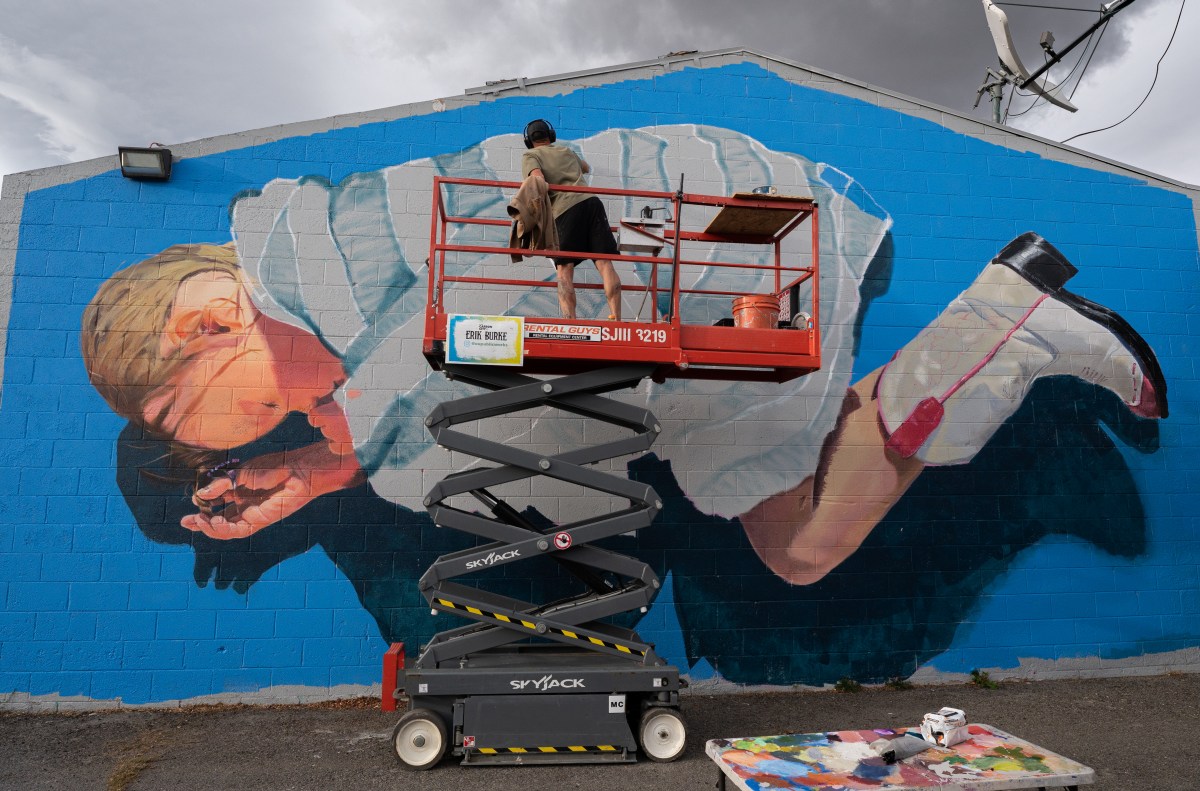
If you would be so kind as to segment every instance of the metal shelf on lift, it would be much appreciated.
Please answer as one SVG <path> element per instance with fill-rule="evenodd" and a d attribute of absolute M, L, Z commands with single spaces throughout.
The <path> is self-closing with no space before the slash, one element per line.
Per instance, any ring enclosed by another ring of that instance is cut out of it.
<path fill-rule="evenodd" d="M 660 239 L 671 255 L 587 254 L 480 244 L 457 244 L 451 241 L 451 226 L 510 226 L 510 221 L 498 218 L 452 216 L 446 212 L 445 190 L 456 185 L 473 188 L 518 189 L 520 183 L 441 177 L 434 177 L 433 206 L 424 354 L 435 369 L 443 365 L 447 330 L 446 291 L 468 283 L 511 290 L 556 288 L 552 281 L 453 275 L 446 273 L 447 255 L 457 253 L 591 258 L 633 262 L 651 268 L 647 283 L 623 283 L 623 293 L 645 292 L 652 308 L 647 321 L 571 320 L 548 316 L 526 316 L 523 371 L 533 374 L 561 374 L 632 362 L 657 363 L 654 379 L 680 378 L 783 382 L 820 369 L 818 206 L 811 198 L 743 193 L 727 196 L 586 187 L 550 187 L 555 191 L 575 191 L 596 195 L 662 201 L 673 208 Z M 786 321 L 771 329 L 724 326 L 688 322 L 687 299 L 746 296 L 746 291 L 682 287 L 681 272 L 701 269 L 746 275 L 747 280 L 767 275 L 771 290 L 767 294 L 781 298 L 787 313 L 806 313 L 806 319 L 799 328 Z M 725 260 L 702 260 L 684 255 L 684 248 L 705 245 L 711 254 L 719 244 L 762 245 L 771 249 L 771 263 L 741 263 Z M 806 223 L 812 232 L 808 266 L 783 262 L 783 240 Z M 704 230 L 685 230 L 680 219 L 685 207 L 712 207 L 720 210 Z M 661 315 L 653 308 L 666 296 L 669 308 Z M 661 272 L 670 278 L 670 287 L 659 286 Z M 800 286 L 808 284 L 807 299 L 799 299 Z M 600 288 L 593 284 L 578 284 L 577 289 Z"/>

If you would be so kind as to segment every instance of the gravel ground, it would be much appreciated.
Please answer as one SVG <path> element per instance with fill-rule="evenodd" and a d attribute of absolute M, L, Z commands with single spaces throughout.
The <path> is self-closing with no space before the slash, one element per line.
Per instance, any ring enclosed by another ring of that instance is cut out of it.
<path fill-rule="evenodd" d="M 718 771 L 703 752 L 710 738 L 918 724 L 923 713 L 948 705 L 964 709 L 971 721 L 990 724 L 1095 768 L 1097 790 L 1197 791 L 1200 787 L 1200 763 L 1193 763 L 1192 749 L 1200 732 L 1200 674 L 1151 677 L 1005 683 L 993 690 L 969 686 L 918 687 L 910 690 L 868 689 L 856 694 L 812 691 L 685 696 L 682 708 L 689 724 L 689 747 L 676 763 L 609 766 L 461 767 L 447 760 L 430 772 L 412 773 L 399 768 L 388 740 L 398 715 L 379 711 L 377 700 L 364 699 L 305 706 L 216 706 L 165 710 L 131 709 L 81 714 L 0 714 L 0 741 L 5 747 L 0 767 L 0 789 L 43 789 L 161 789 L 209 791 L 216 789 L 394 789 L 412 785 L 430 791 L 626 788 L 635 789 L 713 789 Z"/>

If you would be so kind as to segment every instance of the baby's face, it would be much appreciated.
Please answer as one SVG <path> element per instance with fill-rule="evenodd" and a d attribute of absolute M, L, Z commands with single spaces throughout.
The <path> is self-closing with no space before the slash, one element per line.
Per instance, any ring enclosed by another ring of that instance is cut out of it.
<path fill-rule="evenodd" d="M 256 310 L 241 280 L 224 273 L 201 273 L 181 283 L 162 340 L 164 354 L 180 353 L 186 360 L 170 386 L 149 399 L 144 413 L 151 424 L 157 423 L 177 441 L 198 448 L 230 449 L 260 438 L 279 425 L 290 411 L 302 412 L 334 442 L 350 441 L 344 414 L 332 396 L 346 379 L 342 365 L 312 333 L 271 319 Z"/>

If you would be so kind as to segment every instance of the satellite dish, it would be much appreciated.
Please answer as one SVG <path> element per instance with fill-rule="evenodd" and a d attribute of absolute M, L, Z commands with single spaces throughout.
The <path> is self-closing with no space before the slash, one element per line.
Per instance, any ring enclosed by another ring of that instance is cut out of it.
<path fill-rule="evenodd" d="M 991 0 L 982 0 L 989 29 L 1001 63 L 1006 71 L 1021 82 L 1029 81 L 1030 75 L 1017 54 L 1010 32 L 1006 13 L 995 5 Z M 1078 109 L 1070 101 L 1055 94 L 1060 90 L 1060 86 L 1056 85 L 1050 81 L 1047 75 L 1026 86 L 1053 104 L 1074 113 Z"/>

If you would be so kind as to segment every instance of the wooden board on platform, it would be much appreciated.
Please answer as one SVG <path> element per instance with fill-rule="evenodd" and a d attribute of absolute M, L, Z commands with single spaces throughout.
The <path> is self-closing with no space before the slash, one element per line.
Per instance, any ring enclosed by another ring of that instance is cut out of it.
<path fill-rule="evenodd" d="M 733 198 L 763 202 L 789 204 L 774 208 L 767 208 L 760 206 L 746 206 L 728 205 L 721 208 L 705 229 L 705 233 L 716 235 L 735 236 L 751 236 L 756 237 L 773 236 L 805 210 L 795 207 L 795 201 L 808 201 L 812 199 L 795 196 L 771 195 L 750 193 L 734 193 Z"/>

